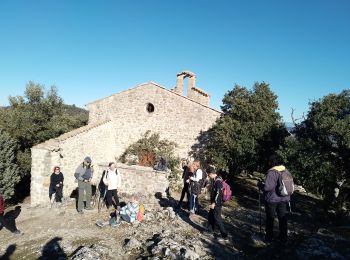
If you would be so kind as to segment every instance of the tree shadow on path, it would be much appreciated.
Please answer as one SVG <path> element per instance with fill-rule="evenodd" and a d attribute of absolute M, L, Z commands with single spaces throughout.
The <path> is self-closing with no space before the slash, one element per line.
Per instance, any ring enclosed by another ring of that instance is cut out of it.
<path fill-rule="evenodd" d="M 16 229 L 17 231 L 16 222 L 16 217 L 17 219 L 21 212 L 21 206 L 16 206 L 14 209 L 9 211 L 4 214 L 4 218 L 6 221 L 5 229 L 6 227 L 9 231 L 14 232 Z M 2 226 L 0 229 L 1 230 Z"/>
<path fill-rule="evenodd" d="M 187 212 L 182 209 L 177 209 L 178 201 L 173 198 L 172 196 L 168 195 L 167 198 L 163 198 L 161 195 L 157 194 L 156 195 L 156 199 L 157 197 L 160 206 L 164 208 L 172 207 L 175 213 L 185 222 L 190 225 L 197 230 L 201 232 L 202 232 L 206 229 L 192 221 L 190 217 L 188 212 Z M 197 212 L 199 216 L 199 213 L 201 216 L 205 214 L 205 211 L 201 208 L 199 208 Z"/>

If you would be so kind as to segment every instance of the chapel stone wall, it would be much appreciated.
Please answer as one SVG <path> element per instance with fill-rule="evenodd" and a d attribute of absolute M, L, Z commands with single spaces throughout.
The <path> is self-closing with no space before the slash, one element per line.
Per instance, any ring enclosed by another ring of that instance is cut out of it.
<path fill-rule="evenodd" d="M 149 83 L 113 96 L 105 100 L 101 100 L 88 105 L 92 122 L 96 118 L 100 117 L 104 118 L 108 117 L 116 123 L 116 155 L 119 157 L 130 144 L 137 141 L 145 132 L 149 130 L 154 133 L 159 133 L 161 137 L 177 143 L 178 145 L 176 152 L 179 157 L 187 157 L 192 145 L 194 144 L 201 131 L 206 131 L 212 126 L 221 113 L 217 110 L 211 109 L 199 103 L 191 101 L 187 98 L 157 86 L 152 83 Z M 150 103 L 154 108 L 154 112 L 148 112 L 147 107 Z"/>
<path fill-rule="evenodd" d="M 64 196 L 68 198 L 77 186 L 74 176 L 75 170 L 86 156 L 90 156 L 95 166 L 95 172 L 93 183 L 98 184 L 99 176 L 105 167 L 102 162 L 116 161 L 129 145 L 137 141 L 148 131 L 152 133 L 159 133 L 162 139 L 166 139 L 174 142 L 178 145 L 175 152 L 180 158 L 188 157 L 188 153 L 202 131 L 208 130 L 222 113 L 208 107 L 209 96 L 204 92 L 195 86 L 195 75 L 189 72 L 185 72 L 179 75 L 178 87 L 171 91 L 151 82 L 140 85 L 136 87 L 91 103 L 87 105 L 89 112 L 89 121 L 88 125 L 72 131 L 61 136 L 47 141 L 32 148 L 31 191 L 31 200 L 33 205 L 49 203 L 48 193 L 50 176 L 55 165 L 60 166 L 65 178 L 64 185 Z M 126 174 L 124 182 L 126 191 L 135 192 L 145 183 L 145 190 L 154 193 L 159 188 L 161 193 L 168 187 L 163 175 L 147 170 L 133 169 L 123 166 Z M 192 98 L 186 97 L 181 93 L 183 77 L 191 77 L 190 86 Z M 160 184 L 160 187 L 151 187 L 156 185 Z"/>

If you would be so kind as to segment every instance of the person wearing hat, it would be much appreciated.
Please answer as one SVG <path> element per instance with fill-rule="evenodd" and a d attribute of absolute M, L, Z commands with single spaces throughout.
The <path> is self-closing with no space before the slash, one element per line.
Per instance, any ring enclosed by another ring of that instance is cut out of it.
<path fill-rule="evenodd" d="M 87 210 L 91 210 L 92 209 L 91 204 L 91 197 L 92 193 L 91 182 L 93 175 L 94 170 L 92 165 L 91 164 L 92 160 L 88 155 L 84 160 L 78 167 L 75 172 L 75 177 L 78 183 L 78 213 L 83 214 L 84 200 L 83 202 L 84 197 L 84 193 L 85 193 L 86 199 L 86 205 L 85 209 Z"/>

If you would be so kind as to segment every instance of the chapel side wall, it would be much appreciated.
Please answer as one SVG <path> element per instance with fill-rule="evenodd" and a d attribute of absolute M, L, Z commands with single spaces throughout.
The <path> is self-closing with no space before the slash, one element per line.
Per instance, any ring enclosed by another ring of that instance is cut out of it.
<path fill-rule="evenodd" d="M 115 161 L 115 141 L 114 126 L 113 122 L 109 122 L 85 132 L 79 134 L 60 143 L 60 148 L 62 149 L 61 154 L 60 165 L 65 178 L 64 196 L 69 196 L 73 190 L 77 187 L 77 183 L 75 181 L 74 173 L 76 169 L 86 156 L 90 156 L 92 159 L 92 165 L 94 165 L 94 174 L 92 182 L 97 183 L 101 170 L 98 165 L 99 162 L 111 161 Z"/>
<path fill-rule="evenodd" d="M 150 130 L 154 133 L 159 133 L 161 137 L 177 143 L 178 147 L 176 150 L 178 157 L 187 157 L 192 145 L 195 143 L 200 131 L 204 131 L 213 125 L 216 119 L 220 116 L 220 112 L 191 101 L 181 96 L 149 83 L 138 87 L 118 94 L 96 102 L 89 104 L 90 116 L 95 117 L 94 112 L 97 107 L 106 109 L 103 111 L 99 111 L 99 115 L 105 114 L 109 114 L 111 118 L 116 124 L 116 131 L 117 141 L 116 155 L 119 157 L 130 144 L 137 141 L 146 131 Z M 152 103 L 156 110 L 152 113 L 148 113 L 146 110 L 147 103 Z"/>
<path fill-rule="evenodd" d="M 32 148 L 31 151 L 32 162 L 31 167 L 31 205 L 36 205 L 46 203 L 49 199 L 49 190 L 48 192 L 49 187 L 50 177 L 48 174 L 51 170 L 49 165 L 52 165 L 51 160 L 51 156 L 50 151 L 43 149 L 38 149 Z"/>
<path fill-rule="evenodd" d="M 168 176 L 169 172 L 156 171 L 149 167 L 145 167 L 141 166 L 133 165 L 132 166 L 120 163 L 117 163 L 116 166 L 121 175 L 121 185 L 119 193 L 125 200 L 130 195 L 135 194 L 139 195 L 143 198 L 140 198 L 143 203 L 155 203 L 155 194 L 161 194 L 163 198 L 166 196 L 166 192 L 169 186 Z M 107 163 L 103 164 L 100 164 L 100 168 L 107 168 Z"/>
<path fill-rule="evenodd" d="M 108 97 L 104 98 L 99 101 L 92 103 L 87 105 L 89 112 L 89 119 L 88 124 L 93 124 L 93 123 L 105 121 L 111 119 L 111 114 L 110 116 L 109 108 L 115 105 L 111 103 L 115 100 L 113 95 Z"/>
<path fill-rule="evenodd" d="M 115 138 L 114 125 L 111 121 L 104 124 L 81 133 L 60 142 L 59 151 L 52 151 L 33 148 L 32 151 L 32 168 L 31 172 L 32 176 L 31 185 L 31 205 L 40 204 L 45 204 L 49 203 L 48 193 L 51 173 L 54 166 L 60 166 L 62 172 L 64 176 L 64 186 L 63 193 L 64 197 L 69 197 L 73 190 L 77 189 L 77 183 L 75 182 L 74 173 L 76 169 L 86 156 L 91 156 L 95 171 L 93 179 L 93 183 L 97 183 L 101 170 L 98 165 L 99 162 L 111 161 L 115 161 Z"/>

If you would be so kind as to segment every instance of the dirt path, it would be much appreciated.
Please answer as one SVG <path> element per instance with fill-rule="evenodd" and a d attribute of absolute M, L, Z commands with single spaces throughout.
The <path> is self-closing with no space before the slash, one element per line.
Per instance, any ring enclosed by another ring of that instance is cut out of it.
<path fill-rule="evenodd" d="M 22 231 L 22 235 L 14 235 L 3 228 L 0 232 L 0 257 L 9 255 L 9 259 L 68 259 L 82 247 L 90 248 L 103 259 L 175 259 L 180 257 L 187 259 L 277 259 L 282 258 L 287 259 L 350 259 L 350 233 L 349 222 L 339 225 L 328 220 L 323 212 L 320 200 L 301 194 L 293 195 L 293 205 L 294 213 L 290 216 L 289 235 L 289 241 L 287 245 L 283 246 L 277 242 L 267 245 L 261 241 L 262 234 L 259 227 L 260 221 L 258 194 L 255 181 L 244 178 L 237 178 L 232 186 L 234 199 L 223 207 L 224 223 L 231 237 L 231 242 L 220 242 L 214 237 L 203 234 L 206 222 L 208 202 L 202 194 L 198 214 L 189 216 L 186 210 L 173 211 L 177 203 L 178 194 L 174 193 L 168 198 L 162 199 L 155 205 L 146 209 L 146 221 L 135 225 L 131 225 L 124 222 L 116 228 L 106 227 L 101 229 L 96 226 L 94 222 L 107 218 L 109 212 L 86 211 L 82 216 L 76 212 L 74 201 L 70 201 L 66 206 L 59 208 L 32 208 L 27 204 L 23 204 L 20 214 L 16 220 L 18 228 Z M 262 207 L 262 223 L 264 223 L 264 212 Z"/>
<path fill-rule="evenodd" d="M 180 240 L 184 239 L 201 238 L 203 249 L 199 249 L 207 259 L 214 259 L 209 255 L 215 255 L 215 251 L 220 254 L 221 246 L 227 247 L 226 254 L 236 255 L 236 250 L 231 250 L 229 246 L 212 243 L 212 239 L 201 235 L 206 219 L 200 215 L 196 215 L 189 217 L 186 211 L 180 211 L 178 215 L 171 216 L 166 209 L 174 205 L 175 200 L 163 199 L 156 208 L 152 210 L 146 209 L 146 215 L 149 219 L 135 225 L 128 224 L 124 222 L 116 228 L 109 227 L 99 228 L 95 225 L 97 220 L 104 220 L 108 219 L 108 214 L 107 209 L 100 213 L 97 210 L 87 211 L 82 215 L 76 213 L 74 200 L 61 208 L 32 208 L 25 204 L 21 206 L 21 211 L 16 220 L 17 226 L 23 233 L 20 235 L 14 235 L 6 230 L 0 231 L 0 256 L 5 254 L 6 250 L 14 250 L 11 254 L 10 259 L 56 259 L 61 256 L 62 259 L 71 257 L 76 250 L 84 246 L 98 245 L 103 252 L 102 259 L 133 259 L 141 255 L 145 257 L 152 255 L 152 253 L 145 251 L 128 252 L 125 248 L 125 244 L 130 238 L 134 238 L 145 243 L 158 235 L 167 234 L 177 234 L 176 239 Z M 175 198 L 179 195 L 175 193 Z M 186 241 L 180 242 L 186 244 Z M 214 252 L 209 252 L 213 249 Z"/>

